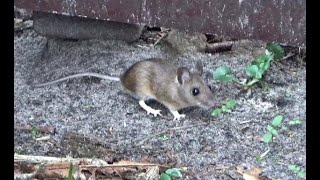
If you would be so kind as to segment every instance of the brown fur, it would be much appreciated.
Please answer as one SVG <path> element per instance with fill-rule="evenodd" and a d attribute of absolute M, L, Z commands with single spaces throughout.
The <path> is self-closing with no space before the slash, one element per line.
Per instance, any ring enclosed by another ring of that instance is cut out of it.
<path fill-rule="evenodd" d="M 124 88 L 132 94 L 135 94 L 140 99 L 146 100 L 149 99 L 154 99 L 167 106 L 170 110 L 174 111 L 191 106 L 197 106 L 208 107 L 214 105 L 213 95 L 201 77 L 202 69 L 199 69 L 199 71 L 194 73 L 189 72 L 185 67 L 186 72 L 180 73 L 181 75 L 190 76 L 190 80 L 180 84 L 177 78 L 180 77 L 178 72 L 178 68 L 162 59 L 147 59 L 149 60 L 140 61 L 133 65 L 125 72 L 120 76 L 120 80 Z M 197 97 L 192 95 L 192 88 L 196 87 L 200 89 L 200 93 Z"/>

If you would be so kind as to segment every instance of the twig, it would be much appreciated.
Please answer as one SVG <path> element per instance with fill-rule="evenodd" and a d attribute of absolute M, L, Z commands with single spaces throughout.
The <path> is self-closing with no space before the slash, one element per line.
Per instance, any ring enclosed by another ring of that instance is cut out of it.
<path fill-rule="evenodd" d="M 287 166 L 289 165 L 281 162 L 276 162 L 281 165 Z"/>
<path fill-rule="evenodd" d="M 39 156 L 33 156 L 23 155 L 15 154 L 14 157 L 14 162 L 24 162 L 33 163 L 50 162 L 66 162 L 70 160 L 70 158 L 59 158 L 55 157 Z"/>
<path fill-rule="evenodd" d="M 42 136 L 44 137 L 36 138 L 34 139 L 37 141 L 45 141 L 50 139 L 50 136 Z"/>
<path fill-rule="evenodd" d="M 167 131 L 171 131 L 178 130 L 186 129 L 199 126 L 207 125 L 209 123 L 199 123 L 201 124 L 197 124 L 188 126 L 177 127 L 173 128 L 169 128 L 160 132 L 147 137 L 142 140 L 139 141 L 136 146 L 140 146 L 150 139 L 154 137 L 158 136 L 167 132 Z"/>
<path fill-rule="evenodd" d="M 149 163 L 144 164 L 140 163 L 142 164 L 137 163 L 139 164 L 116 164 L 100 165 L 101 166 L 97 165 L 80 165 L 79 167 L 83 169 L 84 168 L 103 168 L 114 167 L 112 168 L 119 167 L 130 167 L 145 166 L 153 166 L 166 167 L 168 166 L 165 166 L 157 164 L 147 164 Z"/>
<path fill-rule="evenodd" d="M 226 41 L 224 42 L 211 44 L 207 44 L 205 52 L 208 53 L 215 53 L 219 52 L 230 51 L 232 50 L 233 42 L 231 41 Z"/>
<path fill-rule="evenodd" d="M 160 38 L 159 38 L 155 41 L 156 42 L 150 45 L 153 47 L 159 43 L 163 38 L 167 36 L 168 33 L 166 32 L 162 32 L 164 33 L 158 33 L 160 34 Z"/>
<path fill-rule="evenodd" d="M 240 125 L 248 123 L 252 121 L 253 120 L 249 120 L 245 121 L 239 122 Z"/>
<path fill-rule="evenodd" d="M 298 54 L 292 53 L 291 52 L 286 56 L 281 59 L 284 60 L 285 60 L 294 56 Z"/>
<path fill-rule="evenodd" d="M 222 165 L 220 166 L 215 166 L 214 169 L 217 170 L 222 170 L 229 169 L 231 167 Z"/>
<path fill-rule="evenodd" d="M 35 127 L 39 132 L 48 133 L 55 134 L 55 127 Z M 33 127 L 27 126 L 16 126 L 15 125 L 14 130 L 25 131 L 32 131 Z"/>
<path fill-rule="evenodd" d="M 261 158 L 265 157 L 269 152 L 270 150 L 269 146 L 268 148 L 264 153 L 260 155 Z"/>
<path fill-rule="evenodd" d="M 105 161 L 100 159 L 78 158 L 60 158 L 56 157 L 40 156 L 35 156 L 23 155 L 15 154 L 14 157 L 14 162 L 24 162 L 37 164 L 40 163 L 62 163 L 57 165 L 55 164 L 50 164 L 48 165 L 49 169 L 56 169 L 69 168 L 69 162 L 71 162 L 74 164 L 80 164 L 80 162 L 85 162 L 88 164 L 80 165 L 80 167 L 84 168 L 88 168 L 113 167 L 117 167 L 138 166 L 151 166 L 168 167 L 163 165 L 151 163 L 127 162 L 129 163 L 119 161 L 119 164 L 113 163 L 115 164 L 109 164 Z"/>

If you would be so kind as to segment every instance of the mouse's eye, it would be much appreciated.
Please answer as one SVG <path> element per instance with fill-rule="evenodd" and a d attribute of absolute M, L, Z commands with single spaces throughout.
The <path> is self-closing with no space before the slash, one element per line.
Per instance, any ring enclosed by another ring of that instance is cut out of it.
<path fill-rule="evenodd" d="M 210 85 L 209 84 L 208 87 L 211 91 L 212 89 Z"/>
<path fill-rule="evenodd" d="M 193 88 L 192 93 L 194 96 L 197 96 L 200 92 L 198 88 Z"/>

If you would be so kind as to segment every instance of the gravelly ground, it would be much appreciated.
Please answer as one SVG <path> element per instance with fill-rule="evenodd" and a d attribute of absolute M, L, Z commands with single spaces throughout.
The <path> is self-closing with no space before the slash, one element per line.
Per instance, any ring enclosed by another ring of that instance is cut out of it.
<path fill-rule="evenodd" d="M 295 179 L 294 174 L 288 170 L 284 164 L 296 164 L 305 169 L 306 162 L 306 68 L 302 63 L 293 59 L 274 63 L 266 75 L 265 79 L 269 87 L 268 91 L 258 87 L 253 88 L 251 92 L 244 91 L 233 84 L 228 84 L 217 82 L 212 79 L 211 72 L 216 68 L 222 65 L 229 65 L 236 77 L 241 79 L 246 78 L 243 69 L 253 59 L 253 52 L 261 50 L 265 43 L 254 41 L 240 41 L 234 45 L 233 51 L 213 55 L 197 52 L 190 52 L 185 54 L 178 59 L 178 63 L 191 68 L 198 60 L 204 64 L 205 78 L 216 92 L 216 98 L 222 101 L 233 98 L 237 100 L 237 104 L 234 110 L 218 118 L 210 117 L 211 112 L 198 108 L 190 108 L 182 111 L 188 116 L 178 121 L 171 121 L 172 116 L 165 107 L 155 102 L 149 102 L 150 106 L 161 109 L 167 118 L 155 117 L 146 114 L 134 99 L 123 92 L 119 83 L 102 80 L 95 78 L 79 78 L 42 88 L 33 88 L 28 84 L 48 81 L 78 72 L 91 71 L 117 76 L 132 64 L 145 58 L 158 57 L 167 57 L 161 46 L 149 47 L 141 42 L 129 44 L 124 42 L 95 40 L 79 41 L 48 39 L 36 34 L 31 28 L 14 36 L 14 126 L 55 126 L 58 132 L 51 137 L 49 141 L 39 142 L 32 140 L 31 133 L 15 131 L 14 136 L 14 151 L 20 154 L 53 156 L 96 157 L 104 158 L 110 161 L 123 159 L 139 161 L 144 160 L 164 164 L 175 163 L 175 167 L 189 167 L 188 173 L 184 173 L 184 179 L 228 179 L 241 177 L 236 171 L 236 166 L 241 165 L 248 168 L 259 167 L 263 170 L 265 176 L 272 179 Z M 299 118 L 303 121 L 303 125 L 291 127 L 286 131 L 281 131 L 278 137 L 270 144 L 271 150 L 264 161 L 258 163 L 256 156 L 266 151 L 268 147 L 261 140 L 267 126 L 277 114 L 283 115 L 285 125 L 294 118 Z M 166 128 L 197 124 L 203 121 L 210 122 L 208 126 L 200 126 L 182 130 L 172 131 L 168 134 L 170 140 L 164 141 L 159 137 L 154 137 L 140 146 L 136 146 L 141 140 Z M 225 166 L 230 167 L 223 171 L 214 169 L 215 166 Z M 251 120 L 247 123 L 240 123 Z"/>

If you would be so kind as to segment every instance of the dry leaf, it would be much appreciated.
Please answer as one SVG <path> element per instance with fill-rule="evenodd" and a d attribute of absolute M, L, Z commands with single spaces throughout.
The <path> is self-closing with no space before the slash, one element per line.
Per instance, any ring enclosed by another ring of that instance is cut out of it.
<path fill-rule="evenodd" d="M 236 168 L 238 173 L 242 175 L 244 174 L 244 168 L 241 166 L 237 166 Z"/>
<path fill-rule="evenodd" d="M 262 172 L 263 171 L 259 168 L 254 167 L 249 170 L 243 170 L 245 169 L 241 166 L 237 166 L 237 172 L 242 175 L 244 176 L 242 177 L 246 180 L 260 180 L 260 178 L 259 177 Z"/>
<path fill-rule="evenodd" d="M 260 180 L 259 177 L 259 176 L 252 175 L 245 173 L 244 172 L 243 177 L 244 179 L 247 180 Z"/>

